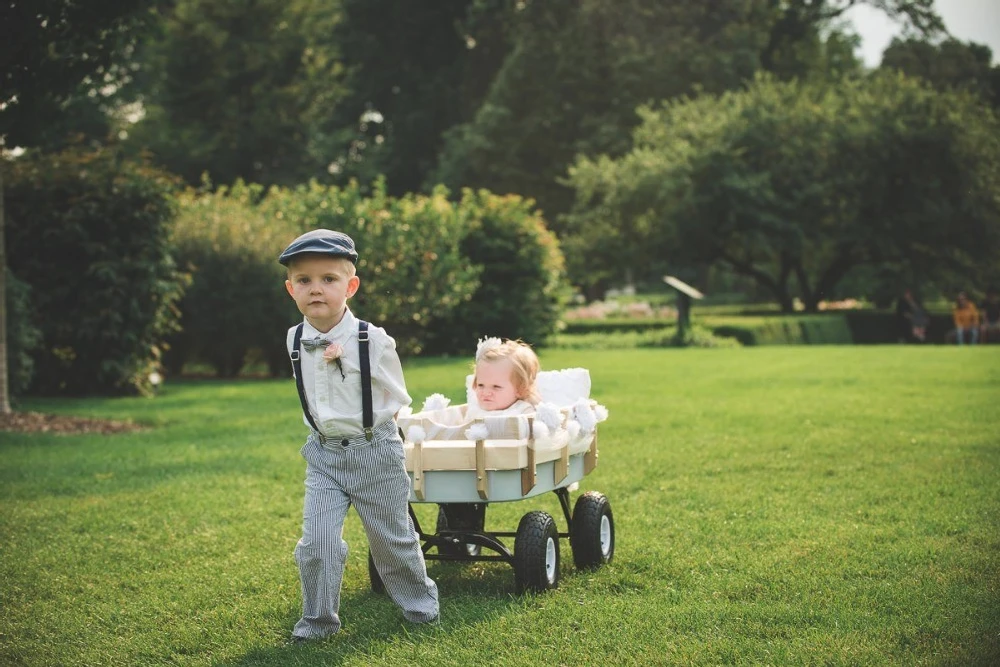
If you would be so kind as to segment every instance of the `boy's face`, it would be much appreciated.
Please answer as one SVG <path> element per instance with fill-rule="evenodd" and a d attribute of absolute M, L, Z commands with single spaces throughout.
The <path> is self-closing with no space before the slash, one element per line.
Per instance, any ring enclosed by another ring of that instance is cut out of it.
<path fill-rule="evenodd" d="M 474 381 L 474 389 L 479 406 L 485 410 L 502 410 L 508 408 L 520 398 L 519 394 L 512 380 L 513 368 L 512 364 L 506 358 L 494 361 L 481 361 L 477 363 Z"/>
<path fill-rule="evenodd" d="M 288 266 L 288 277 L 285 282 L 286 289 L 310 324 L 318 330 L 325 333 L 338 324 L 343 316 L 347 300 L 355 294 L 360 284 L 360 280 L 355 274 L 353 264 L 347 259 L 317 254 L 305 254 L 293 259 Z"/>

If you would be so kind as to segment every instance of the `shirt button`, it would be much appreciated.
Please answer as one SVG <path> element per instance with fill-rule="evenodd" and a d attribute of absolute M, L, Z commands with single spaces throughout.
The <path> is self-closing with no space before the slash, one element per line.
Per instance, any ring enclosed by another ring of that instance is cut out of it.
<path fill-rule="evenodd" d="M 348 438 L 347 440 L 346 438 L 341 441 L 341 445 L 346 448 L 349 444 Z"/>

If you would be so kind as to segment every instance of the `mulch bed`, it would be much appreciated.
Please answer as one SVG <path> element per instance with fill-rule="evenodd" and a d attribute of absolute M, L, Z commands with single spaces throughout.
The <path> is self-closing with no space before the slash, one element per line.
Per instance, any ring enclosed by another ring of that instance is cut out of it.
<path fill-rule="evenodd" d="M 13 412 L 9 414 L 0 414 L 0 431 L 12 431 L 26 433 L 34 433 L 43 432 L 59 434 L 82 434 L 95 433 L 110 434 L 141 431 L 143 427 L 134 423 L 128 422 L 32 412 Z"/>

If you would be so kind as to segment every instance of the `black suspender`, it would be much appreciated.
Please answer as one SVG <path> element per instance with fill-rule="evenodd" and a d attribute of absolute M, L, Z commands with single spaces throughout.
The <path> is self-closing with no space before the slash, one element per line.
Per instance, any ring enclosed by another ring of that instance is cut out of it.
<path fill-rule="evenodd" d="M 293 347 L 290 355 L 293 366 L 293 371 L 300 400 L 303 412 L 312 429 L 319 432 L 308 405 L 305 394 L 303 381 L 302 377 L 300 355 L 300 344 L 303 331 L 304 323 L 300 323 L 296 328 L 294 336 Z"/>
<path fill-rule="evenodd" d="M 359 319 L 358 335 L 360 362 L 362 381 L 363 422 L 365 434 L 370 442 L 373 437 L 372 429 L 374 425 L 373 420 L 372 394 L 370 360 L 368 322 Z"/>
<path fill-rule="evenodd" d="M 359 319 L 358 338 L 362 384 L 363 424 L 366 437 L 372 441 L 373 435 L 374 418 L 373 414 L 368 322 Z M 305 393 L 301 370 L 300 349 L 304 323 L 300 323 L 295 330 L 292 350 L 290 354 L 298 393 L 303 412 L 309 424 L 316 432 L 320 433 L 309 408 Z"/>

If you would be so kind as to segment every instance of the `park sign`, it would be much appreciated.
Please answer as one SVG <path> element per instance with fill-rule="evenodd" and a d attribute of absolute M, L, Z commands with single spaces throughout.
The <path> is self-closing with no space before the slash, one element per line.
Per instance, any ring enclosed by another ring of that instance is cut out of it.
<path fill-rule="evenodd" d="M 678 330 L 677 333 L 678 338 L 682 338 L 684 333 L 688 327 L 690 319 L 691 299 L 703 299 L 704 295 L 698 290 L 673 276 L 664 276 L 663 281 L 677 291 Z"/>

